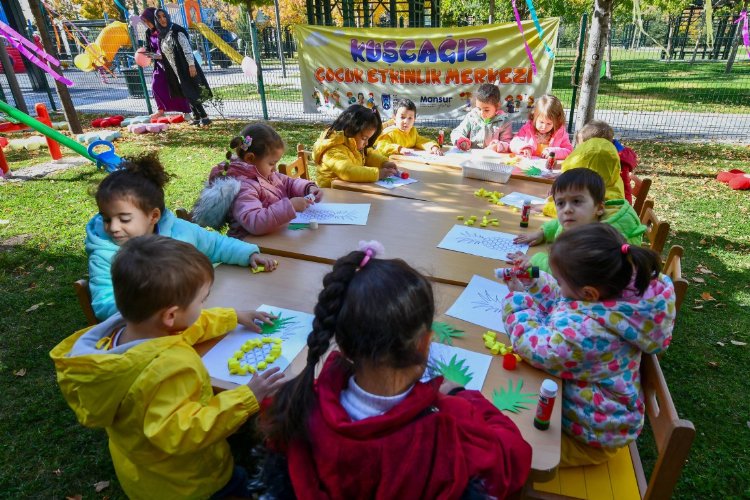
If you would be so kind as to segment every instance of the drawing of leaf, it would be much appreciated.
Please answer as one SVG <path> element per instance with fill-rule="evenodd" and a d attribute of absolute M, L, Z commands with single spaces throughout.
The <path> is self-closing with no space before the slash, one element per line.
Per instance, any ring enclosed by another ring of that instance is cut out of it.
<path fill-rule="evenodd" d="M 486 312 L 502 313 L 503 299 L 497 295 L 491 295 L 488 289 L 478 293 L 478 299 L 471 302 L 475 309 L 480 309 Z"/>
<path fill-rule="evenodd" d="M 450 361 L 446 363 L 441 360 L 436 360 L 436 368 L 446 379 L 454 382 L 462 386 L 466 386 L 473 378 L 473 373 L 469 372 L 469 366 L 463 364 L 467 361 L 465 359 L 457 360 L 457 354 L 454 354 Z"/>
<path fill-rule="evenodd" d="M 438 342 L 448 345 L 452 345 L 452 338 L 461 338 L 465 336 L 463 331 L 448 323 L 442 322 L 433 322 L 432 327 L 433 332 L 434 332 Z"/>
<path fill-rule="evenodd" d="M 503 388 L 493 390 L 492 401 L 493 405 L 502 411 L 507 411 L 515 413 L 519 413 L 522 409 L 525 410 L 531 409 L 529 405 L 533 403 L 537 397 L 537 393 L 522 393 L 521 390 L 523 386 L 523 380 L 519 378 L 516 386 L 514 388 L 512 380 L 508 379 L 508 388 L 504 390 Z"/>
<path fill-rule="evenodd" d="M 270 335 L 282 333 L 282 338 L 285 330 L 296 323 L 295 319 L 290 317 L 283 318 L 280 312 L 277 318 L 272 320 L 273 324 L 262 323 L 260 335 Z"/>
<path fill-rule="evenodd" d="M 384 179 L 381 181 L 387 184 L 394 184 L 395 180 L 392 178 L 389 177 Z"/>

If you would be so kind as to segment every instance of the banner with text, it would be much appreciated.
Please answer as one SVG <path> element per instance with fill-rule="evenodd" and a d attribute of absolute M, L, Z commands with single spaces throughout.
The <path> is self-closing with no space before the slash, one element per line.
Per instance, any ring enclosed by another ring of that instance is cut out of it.
<path fill-rule="evenodd" d="M 348 28 L 302 25 L 295 26 L 298 43 L 304 112 L 336 113 L 354 103 L 380 108 L 385 118 L 390 117 L 392 104 L 399 98 L 406 97 L 416 102 L 419 114 L 439 118 L 461 119 L 473 105 L 473 94 L 481 83 L 495 83 L 500 87 L 503 110 L 525 115 L 533 107 L 534 99 L 550 91 L 553 77 L 554 61 L 545 51 L 544 42 L 551 47 L 556 47 L 559 23 L 558 17 L 540 20 L 544 35 L 539 37 L 532 21 L 522 22 L 525 36 L 538 70 L 535 75 L 523 43 L 524 37 L 515 23 L 453 28 Z"/>

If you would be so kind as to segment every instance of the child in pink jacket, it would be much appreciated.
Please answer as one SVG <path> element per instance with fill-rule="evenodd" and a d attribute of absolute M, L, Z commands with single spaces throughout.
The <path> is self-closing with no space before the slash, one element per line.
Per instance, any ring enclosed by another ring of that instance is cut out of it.
<path fill-rule="evenodd" d="M 527 157 L 539 157 L 548 158 L 554 152 L 556 160 L 563 160 L 571 153 L 572 149 L 565 126 L 565 114 L 561 102 L 557 97 L 550 95 L 544 95 L 537 101 L 528 122 L 522 127 L 510 143 L 510 152 Z"/>
<path fill-rule="evenodd" d="M 262 235 L 275 231 L 295 218 L 297 214 L 322 198 L 322 192 L 312 181 L 291 178 L 276 171 L 276 165 L 284 151 L 284 143 L 276 131 L 264 123 L 257 123 L 246 126 L 239 137 L 232 139 L 229 146 L 235 151 L 227 155 L 228 160 L 213 168 L 209 176 L 209 185 L 202 193 L 193 212 L 193 221 L 203 225 L 219 227 L 225 222 L 229 223 L 228 236 L 242 239 L 250 235 Z M 314 201 L 305 196 L 312 194 Z"/>

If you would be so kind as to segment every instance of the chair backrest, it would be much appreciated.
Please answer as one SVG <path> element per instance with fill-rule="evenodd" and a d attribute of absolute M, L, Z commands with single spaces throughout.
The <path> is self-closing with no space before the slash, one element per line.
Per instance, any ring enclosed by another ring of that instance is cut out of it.
<path fill-rule="evenodd" d="M 91 305 L 91 295 L 88 280 L 84 279 L 74 281 L 73 285 L 79 304 L 84 314 L 89 325 L 91 326 L 100 323 L 96 317 L 93 309 Z"/>
<path fill-rule="evenodd" d="M 307 170 L 309 154 L 304 148 L 303 144 L 297 144 L 297 159 L 288 165 L 284 164 L 279 164 L 278 167 L 279 172 L 292 178 L 297 178 L 308 179 L 308 174 Z"/>
<path fill-rule="evenodd" d="M 660 254 L 664 248 L 669 231 L 669 224 L 665 221 L 660 221 L 656 215 L 653 209 L 650 208 L 645 210 L 641 217 L 641 221 L 646 227 L 646 235 L 648 239 L 650 248 Z"/>
<path fill-rule="evenodd" d="M 645 401 L 645 411 L 655 440 L 658 456 L 647 484 L 641 468 L 641 473 L 637 477 L 642 496 L 646 499 L 661 499 L 670 498 L 685 463 L 695 435 L 695 429 L 692 422 L 679 418 L 657 358 L 651 354 L 643 354 L 641 361 L 641 383 Z"/>
<path fill-rule="evenodd" d="M 649 199 L 646 199 L 640 211 L 637 212 L 639 218 L 643 219 L 644 214 L 646 209 L 654 209 L 654 200 L 651 198 L 647 198 Z"/>
<path fill-rule="evenodd" d="M 681 262 L 684 252 L 683 247 L 676 245 L 671 247 L 664 263 L 662 272 L 670 277 L 674 285 L 676 298 L 676 310 L 679 311 L 688 287 L 688 281 L 682 277 L 681 268 Z"/>
<path fill-rule="evenodd" d="M 632 185 L 633 207 L 636 213 L 640 214 L 644 203 L 647 198 L 652 182 L 651 178 L 640 178 L 633 173 L 631 176 Z"/>

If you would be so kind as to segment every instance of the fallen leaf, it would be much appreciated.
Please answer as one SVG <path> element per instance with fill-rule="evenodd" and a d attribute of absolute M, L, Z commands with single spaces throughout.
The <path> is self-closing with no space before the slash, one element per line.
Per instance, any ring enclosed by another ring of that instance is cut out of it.
<path fill-rule="evenodd" d="M 44 303 L 39 303 L 34 305 L 33 305 L 25 311 L 28 312 L 26 313 L 34 311 L 40 307 Z"/>
<path fill-rule="evenodd" d="M 94 486 L 97 493 L 98 493 L 102 491 L 110 486 L 110 482 L 108 481 L 99 481 L 101 482 L 97 482 Z"/>
<path fill-rule="evenodd" d="M 697 305 L 692 307 L 693 310 L 699 310 L 703 309 L 704 306 L 702 305 Z"/>
<path fill-rule="evenodd" d="M 704 239 L 701 239 L 699 243 L 701 245 L 706 245 L 707 243 L 708 242 Z"/>
<path fill-rule="evenodd" d="M 715 361 L 710 361 L 707 363 L 709 367 L 716 368 L 720 367 L 719 366 L 719 363 Z"/>
<path fill-rule="evenodd" d="M 55 268 L 52 266 L 47 266 L 46 269 L 49 273 L 50 272 L 54 271 Z"/>
<path fill-rule="evenodd" d="M 22 377 L 26 375 L 27 371 L 25 368 L 22 368 L 18 370 L 13 372 L 14 375 L 18 377 Z"/>
<path fill-rule="evenodd" d="M 692 277 L 691 280 L 697 283 L 701 283 L 701 284 L 705 283 L 705 279 L 698 277 Z"/>
<path fill-rule="evenodd" d="M 66 500 L 82 500 L 83 498 L 81 494 L 77 494 L 73 496 L 66 496 Z"/>
<path fill-rule="evenodd" d="M 733 340 L 731 340 L 730 343 L 737 346 L 743 346 L 748 345 L 744 342 Z"/>
<path fill-rule="evenodd" d="M 713 305 L 715 306 L 713 307 L 718 308 L 724 308 L 727 306 L 723 303 L 717 303 Z"/>
<path fill-rule="evenodd" d="M 726 346 L 724 345 L 726 344 L 720 341 L 715 342 L 720 346 L 722 347 Z"/>
<path fill-rule="evenodd" d="M 57 468 L 59 469 L 54 470 L 53 473 L 55 475 L 59 477 L 62 473 L 61 469 Z"/>
<path fill-rule="evenodd" d="M 716 301 L 716 299 L 708 292 L 702 292 L 701 294 L 701 298 L 704 300 L 709 301 Z"/>
<path fill-rule="evenodd" d="M 698 266 L 696 269 L 697 272 L 704 274 L 714 274 L 711 270 L 707 268 L 702 265 L 698 265 Z"/>

